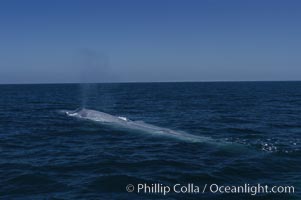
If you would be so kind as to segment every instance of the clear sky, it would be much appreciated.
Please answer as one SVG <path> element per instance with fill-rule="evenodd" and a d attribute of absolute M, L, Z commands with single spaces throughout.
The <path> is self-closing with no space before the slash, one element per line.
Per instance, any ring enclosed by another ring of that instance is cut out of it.
<path fill-rule="evenodd" d="M 112 82 L 143 81 L 202 81 L 279 80 L 301 80 L 301 0 L 196 0 L 106 0 L 79 0 L 0 0 L 0 83 L 39 83 L 82 82 L 82 74 L 86 74 L 85 79 L 91 78 L 92 82 L 108 81 Z"/>

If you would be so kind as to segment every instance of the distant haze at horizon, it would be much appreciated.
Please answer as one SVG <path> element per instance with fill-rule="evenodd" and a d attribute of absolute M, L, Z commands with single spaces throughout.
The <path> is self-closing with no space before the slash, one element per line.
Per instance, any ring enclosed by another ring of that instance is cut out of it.
<path fill-rule="evenodd" d="M 0 53 L 0 84 L 23 83 L 70 83 L 93 82 L 155 82 L 200 81 L 296 81 L 301 80 L 301 8 L 301 2 L 296 0 L 282 1 L 255 0 L 250 2 L 235 0 L 226 1 L 216 0 L 193 1 L 149 0 L 143 1 L 133 0 L 123 1 L 119 0 L 107 1 L 68 1 L 43 1 L 31 0 L 25 1 L 5 0 L 0 2 Z"/>

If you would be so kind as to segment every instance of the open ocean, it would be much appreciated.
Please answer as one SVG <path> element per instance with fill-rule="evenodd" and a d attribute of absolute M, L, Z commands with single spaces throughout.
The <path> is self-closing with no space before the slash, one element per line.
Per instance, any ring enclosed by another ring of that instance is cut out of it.
<path fill-rule="evenodd" d="M 84 85 L 72 84 L 0 85 L 0 199 L 109 199 L 237 199 L 267 199 L 280 200 L 301 199 L 301 82 L 201 82 L 197 83 L 113 83 Z M 139 183 L 153 184 L 157 183 L 171 187 L 176 184 L 186 185 L 192 183 L 203 189 L 204 185 L 236 186 L 243 185 L 294 186 L 295 192 L 290 194 L 229 194 L 213 193 L 207 190 L 198 194 L 177 194 L 173 192 L 166 194 L 147 194 L 127 191 L 126 186 L 131 183 L 136 187 Z M 139 121 L 187 134 L 202 139 L 201 141 L 192 141 L 170 136 L 165 134 L 126 130 L 92 121 L 68 116 L 63 110 L 74 110 L 83 106 L 83 101 L 86 108 L 128 118 L 134 121 Z"/>

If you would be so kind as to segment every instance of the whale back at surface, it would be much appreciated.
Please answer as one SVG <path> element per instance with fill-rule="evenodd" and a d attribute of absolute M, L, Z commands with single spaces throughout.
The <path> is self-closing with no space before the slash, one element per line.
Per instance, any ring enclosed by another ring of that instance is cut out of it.
<path fill-rule="evenodd" d="M 102 112 L 94 110 L 86 109 L 78 109 L 74 111 L 68 111 L 65 113 L 69 116 L 101 123 L 108 125 L 110 125 L 124 129 L 132 130 L 147 133 L 159 135 L 161 135 L 173 137 L 183 140 L 198 142 L 208 141 L 212 140 L 211 138 L 207 137 L 203 137 L 189 134 L 182 131 L 177 131 L 170 129 L 157 126 L 139 121 L 131 121 L 124 117 L 119 117 L 115 116 Z"/>
<path fill-rule="evenodd" d="M 133 132 L 145 133 L 154 135 L 170 137 L 179 140 L 188 142 L 212 144 L 223 149 L 228 151 L 228 150 L 241 153 L 243 151 L 250 151 L 242 145 L 237 143 L 232 143 L 224 141 L 216 140 L 210 137 L 191 134 L 187 133 L 183 131 L 174 130 L 167 128 L 161 127 L 143 122 L 144 121 L 133 121 L 128 119 L 124 117 L 119 117 L 102 112 L 94 110 L 86 109 L 78 109 L 74 111 L 64 111 L 69 116 L 91 121 L 105 125 L 115 129 L 128 131 Z"/>

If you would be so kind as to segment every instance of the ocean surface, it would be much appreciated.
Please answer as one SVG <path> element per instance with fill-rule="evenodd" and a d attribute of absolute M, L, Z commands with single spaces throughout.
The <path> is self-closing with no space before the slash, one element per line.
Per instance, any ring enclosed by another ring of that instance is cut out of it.
<path fill-rule="evenodd" d="M 301 199 L 301 82 L 201 82 L 199 83 L 138 83 L 74 84 L 0 85 L 0 199 L 139 199 L 286 199 Z M 156 183 L 171 187 L 176 184 L 186 185 L 192 183 L 203 189 L 203 185 L 237 186 L 246 184 L 255 185 L 259 184 L 271 186 L 294 186 L 295 192 L 290 194 L 237 194 L 213 193 L 208 190 L 195 194 L 171 192 L 165 195 L 161 194 L 138 193 L 137 188 L 132 192 L 126 192 L 126 186 L 132 183 L 134 187 L 145 183 L 149 185 Z M 95 121 L 65 115 L 65 110 L 75 110 L 82 107 L 123 117 L 136 122 L 149 124 L 184 134 L 186 138 L 172 137 L 166 132 L 137 131 Z M 189 140 L 190 135 L 193 139 L 199 137 L 201 141 Z"/>

